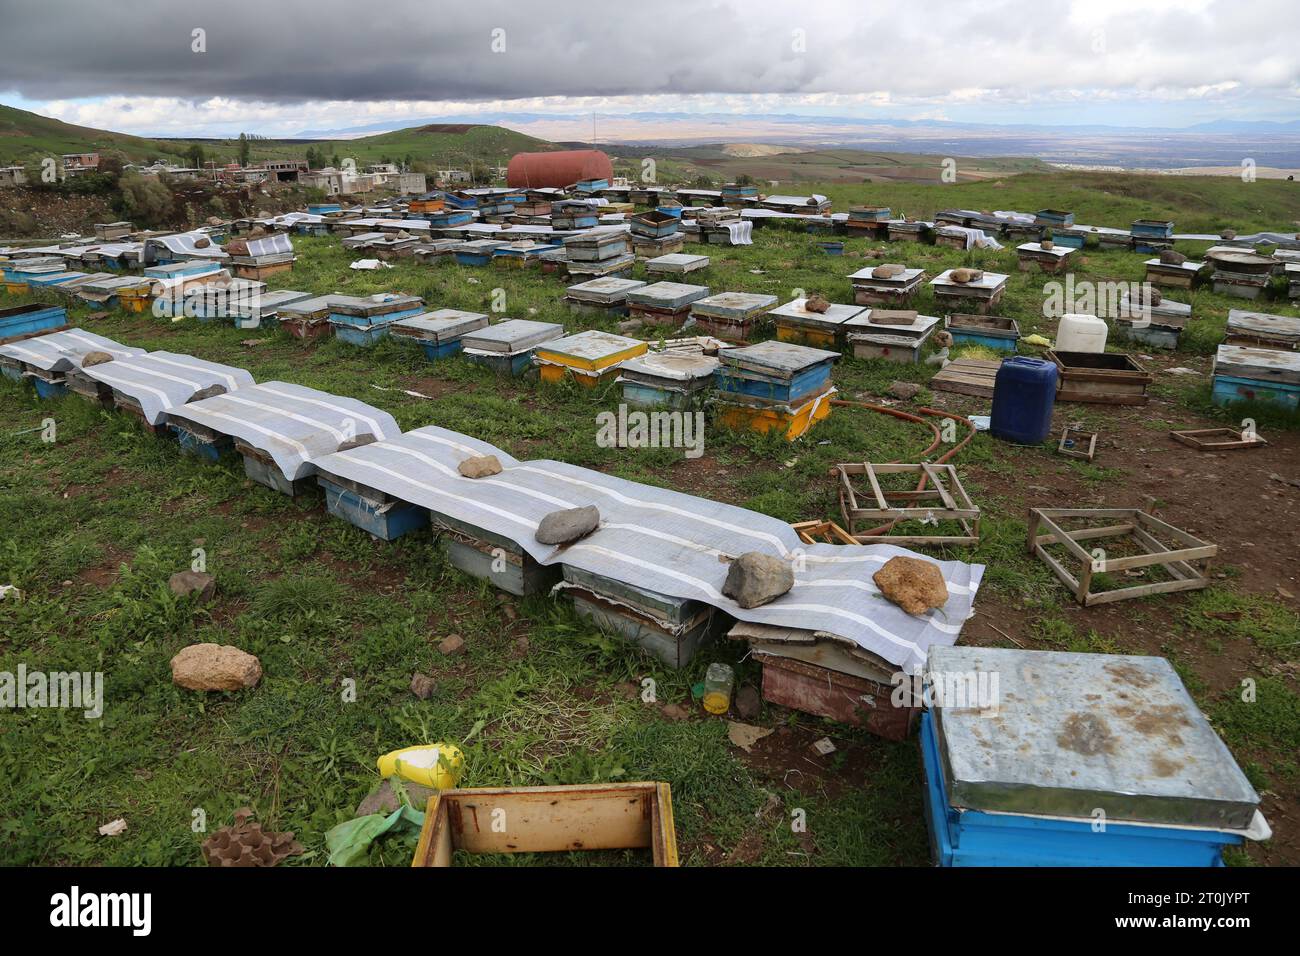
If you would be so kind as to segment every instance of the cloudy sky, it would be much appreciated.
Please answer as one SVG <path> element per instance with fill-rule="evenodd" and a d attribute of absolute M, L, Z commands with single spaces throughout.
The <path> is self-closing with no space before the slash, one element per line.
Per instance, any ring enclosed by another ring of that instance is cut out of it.
<path fill-rule="evenodd" d="M 326 0 L 224 0 L 220 3 L 144 0 L 92 3 L 63 0 L 6 0 L 0 39 L 0 102 L 85 125 L 151 135 L 279 135 L 448 116 L 660 112 L 747 115 L 775 113 L 967 122 L 1184 126 L 1221 119 L 1300 120 L 1300 24 L 1295 0 L 774 0 L 635 0 L 629 3 L 408 0 L 363 3 Z"/>

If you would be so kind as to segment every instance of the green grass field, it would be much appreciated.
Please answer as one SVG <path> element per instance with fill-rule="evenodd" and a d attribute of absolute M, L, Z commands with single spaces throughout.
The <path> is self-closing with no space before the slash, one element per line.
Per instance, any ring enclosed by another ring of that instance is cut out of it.
<path fill-rule="evenodd" d="M 71 397 L 47 403 L 5 378 L 0 383 L 0 583 L 22 588 L 26 599 L 0 601 L 0 670 L 104 670 L 108 703 L 100 721 L 70 711 L 18 710 L 0 717 L 0 863 L 202 865 L 195 811 L 202 809 L 210 832 L 247 804 L 269 828 L 294 831 L 309 851 L 293 863 L 323 864 L 325 830 L 346 819 L 378 781 L 375 758 L 394 748 L 443 739 L 466 752 L 465 786 L 661 779 L 671 783 L 684 864 L 924 865 L 928 858 L 915 742 L 896 743 L 767 704 L 757 720 L 791 747 L 776 772 L 729 744 L 725 722 L 701 714 L 690 693 L 712 659 L 735 663 L 741 684 L 758 681 L 757 666 L 724 641 L 676 673 L 582 621 L 559 599 L 511 599 L 445 565 L 427 531 L 387 544 L 325 514 L 319 496 L 294 501 L 246 480 L 236 459 L 204 465 L 116 414 Z M 484 439 L 520 458 L 557 459 L 736 503 L 787 521 L 839 516 L 828 468 L 840 461 L 912 460 L 929 438 L 909 423 L 840 409 L 799 444 L 709 428 L 705 457 L 688 463 L 677 452 L 600 449 L 595 415 L 618 404 L 618 393 L 500 379 L 459 359 L 430 365 L 418 351 L 387 340 L 369 351 L 330 341 L 307 346 L 276 329 L 250 330 L 116 312 L 92 321 L 78 308 L 71 319 L 125 343 L 245 366 L 260 382 L 279 378 L 362 400 L 392 412 L 404 430 L 433 423 Z M 1025 553 L 1022 483 L 1052 480 L 1131 499 L 1124 469 L 1060 461 L 1047 447 L 1019 448 L 980 436 L 955 459 L 968 489 L 986 511 L 980 546 L 946 553 L 989 566 L 977 607 L 1026 648 L 1151 652 L 1170 656 L 1255 783 L 1291 811 L 1300 806 L 1300 705 L 1296 679 L 1300 618 L 1274 595 L 1245 587 L 1238 568 L 1197 595 L 1129 602 L 1118 616 L 1076 611 L 1044 566 Z M 1081 221 L 1113 225 L 1169 210 L 1182 228 L 1265 228 L 1300 214 L 1290 184 L 1150 179 L 1151 200 L 1117 180 L 1068 174 L 947 187 L 826 187 L 838 206 L 878 200 L 917 214 L 945 206 L 1017 208 L 1074 207 Z M 689 247 L 715 259 L 701 280 L 715 290 L 770 292 L 785 302 L 800 288 L 851 302 L 848 273 L 876 261 L 904 261 L 935 272 L 964 262 L 1013 275 L 1002 313 L 1018 317 L 1025 332 L 1052 330 L 1040 313 L 1045 276 L 1016 272 L 1013 251 L 962 252 L 890 243 L 883 258 L 862 256 L 880 244 L 850 239 L 850 257 L 826 257 L 806 233 L 777 226 L 756 231 L 753 247 Z M 427 305 L 488 311 L 493 289 L 505 289 L 505 315 L 613 329 L 563 307 L 563 279 L 533 271 L 398 263 L 390 270 L 354 272 L 336 239 L 294 239 L 300 261 L 272 285 L 318 292 L 400 291 L 424 296 Z M 266 674 L 254 691 L 202 696 L 172 686 L 167 661 L 196 640 L 236 645 L 260 657 Z M 926 382 L 935 369 L 844 359 L 834 373 L 842 396 L 876 401 L 896 379 Z M 1214 349 L 1233 301 L 1198 290 L 1181 362 L 1201 362 Z M 1160 385 L 1167 422 L 1233 422 L 1209 405 L 1205 386 Z M 167 576 L 190 566 L 192 549 L 203 548 L 220 590 L 202 608 L 169 593 Z M 1089 251 L 1075 278 L 1141 280 L 1141 256 Z M 1260 668 L 1259 705 L 1242 704 L 1225 664 L 1242 655 Z M 693 716 L 676 721 L 635 695 L 644 677 L 656 681 L 659 704 L 686 704 Z M 371 863 L 408 864 L 413 837 L 378 842 Z M 1232 862 L 1300 862 L 1292 834 L 1276 853 L 1233 853 Z M 438 689 L 424 702 L 407 690 L 412 672 L 432 674 Z M 645 862 L 636 854 L 573 855 L 562 863 Z M 451 632 L 466 638 L 464 655 L 442 658 L 435 645 Z M 1260 422 L 1292 442 L 1296 421 L 1276 415 Z M 97 827 L 122 816 L 129 828 L 118 837 L 98 837 Z M 839 750 L 817 758 L 806 744 L 830 734 Z M 44 444 L 37 429 L 48 416 L 57 422 L 57 441 Z M 1110 410 L 1086 408 L 1080 418 L 1108 425 Z M 807 833 L 791 830 L 794 811 L 806 811 Z M 928 288 L 917 307 L 935 312 Z"/>

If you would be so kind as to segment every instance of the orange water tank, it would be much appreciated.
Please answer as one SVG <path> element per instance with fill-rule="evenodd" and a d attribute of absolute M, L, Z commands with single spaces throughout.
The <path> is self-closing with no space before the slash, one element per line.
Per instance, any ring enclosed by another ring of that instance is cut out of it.
<path fill-rule="evenodd" d="M 511 188 L 526 188 L 565 187 L 584 180 L 599 179 L 611 180 L 613 176 L 613 167 L 609 158 L 604 152 L 597 150 L 567 150 L 547 152 L 521 152 L 512 157 L 507 168 L 507 185 Z"/>

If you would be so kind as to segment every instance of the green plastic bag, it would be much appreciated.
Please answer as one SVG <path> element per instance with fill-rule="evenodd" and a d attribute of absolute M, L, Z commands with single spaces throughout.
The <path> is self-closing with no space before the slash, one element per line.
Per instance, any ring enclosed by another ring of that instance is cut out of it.
<path fill-rule="evenodd" d="M 417 831 L 423 827 L 425 814 L 404 803 L 401 807 L 386 816 L 378 813 L 355 818 L 340 824 L 328 831 L 325 836 L 327 847 L 330 851 L 329 864 L 336 866 L 353 866 L 365 860 L 372 842 L 391 831 L 412 828 Z"/>

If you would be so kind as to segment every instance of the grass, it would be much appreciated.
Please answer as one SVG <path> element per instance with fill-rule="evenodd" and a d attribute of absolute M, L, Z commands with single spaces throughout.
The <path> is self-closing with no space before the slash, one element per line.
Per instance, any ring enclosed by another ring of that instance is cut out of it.
<path fill-rule="evenodd" d="M 47 403 L 5 379 L 0 384 L 0 581 L 23 589 L 26 600 L 0 602 L 0 669 L 104 669 L 109 706 L 99 722 L 66 711 L 22 710 L 0 721 L 0 859 L 7 863 L 198 864 L 203 833 L 191 827 L 198 809 L 212 831 L 247 804 L 269 828 L 293 830 L 310 850 L 294 864 L 323 864 L 325 830 L 346 819 L 377 781 L 375 758 L 398 747 L 446 739 L 465 750 L 467 786 L 653 779 L 670 782 L 684 863 L 922 865 L 928 858 L 915 749 L 769 706 L 757 722 L 806 735 L 832 734 L 846 763 L 796 790 L 751 764 L 729 743 L 721 720 L 673 720 L 627 691 L 653 679 L 659 703 L 692 706 L 691 689 L 713 659 L 735 664 L 742 681 L 756 682 L 759 668 L 724 641 L 677 673 L 591 626 L 558 600 L 508 598 L 449 566 L 426 531 L 386 544 L 324 514 L 318 499 L 291 500 L 245 480 L 237 460 L 207 465 L 76 397 Z M 71 318 L 115 339 L 246 367 L 261 381 L 283 379 L 366 401 L 392 413 L 405 430 L 434 423 L 492 442 L 519 458 L 561 460 L 746 506 L 786 521 L 840 517 L 829 468 L 841 461 L 915 461 L 930 439 L 929 429 L 868 411 L 840 408 L 801 443 L 710 427 L 703 459 L 598 447 L 596 415 L 617 403 L 618 392 L 502 380 L 459 359 L 430 366 L 417 351 L 388 340 L 367 351 L 330 341 L 306 346 L 275 329 L 249 330 L 114 312 L 93 321 L 79 308 Z M 1094 653 L 1144 652 L 1129 624 L 1162 632 L 1163 647 L 1255 781 L 1295 794 L 1295 614 L 1267 596 L 1243 592 L 1231 577 L 1195 595 L 1132 604 L 1126 616 L 1101 623 L 1076 611 L 1046 566 L 1026 553 L 1021 485 L 1063 475 L 1082 493 L 1125 491 L 1123 472 L 1105 463 L 1062 461 L 1049 446 L 1010 447 L 979 434 L 955 459 L 969 493 L 985 509 L 979 546 L 936 553 L 987 565 L 979 610 L 1010 611 L 1015 620 L 991 619 L 1023 646 Z M 847 274 L 871 262 L 904 261 L 935 271 L 965 262 L 1012 275 L 1005 307 L 1026 332 L 1053 330 L 1040 311 L 1045 276 L 1017 272 L 1011 250 L 962 253 L 932 247 L 849 240 L 849 258 L 825 257 L 806 233 L 780 226 L 761 229 L 752 248 L 693 247 L 714 257 L 702 280 L 712 288 L 771 292 L 786 301 L 800 288 L 850 302 Z M 1073 203 L 1081 219 L 1111 224 L 1172 209 L 1182 228 L 1223 218 L 1240 230 L 1266 224 L 1243 213 L 1233 190 L 1254 188 L 1279 216 L 1292 208 L 1265 183 L 1175 180 L 1147 201 L 1105 178 L 1026 175 L 994 184 L 890 188 L 895 207 L 1037 208 Z M 439 306 L 490 312 L 494 289 L 505 290 L 505 315 L 614 330 L 615 320 L 576 319 L 558 302 L 559 279 L 531 271 L 397 263 L 392 269 L 361 273 L 334 239 L 295 239 L 300 262 L 272 286 L 318 292 L 407 291 Z M 235 645 L 260 656 L 266 676 L 253 692 L 199 696 L 172 687 L 167 664 L 179 648 L 200 640 Z M 878 402 L 896 379 L 926 384 L 934 369 L 844 358 L 834 372 L 842 398 Z M 1185 361 L 1208 355 L 1234 301 L 1198 291 Z M 189 566 L 198 547 L 219 583 L 218 599 L 204 607 L 172 595 L 166 579 Z M 1254 705 L 1238 700 L 1219 666 L 1236 657 L 1260 659 L 1280 672 L 1261 681 Z M 1089 251 L 1078 278 L 1139 280 L 1140 257 Z M 1181 386 L 1163 416 L 1239 420 Z M 395 838 L 373 847 L 373 865 L 405 865 L 411 840 Z M 557 861 L 578 865 L 644 862 L 643 855 L 571 854 Z M 882 197 L 876 187 L 832 187 L 837 207 Z M 421 702 L 407 688 L 415 672 L 433 676 L 437 690 Z M 451 632 L 467 640 L 464 654 L 443 658 L 435 645 Z M 45 445 L 32 429 L 49 416 L 57 421 L 58 441 Z M 1110 412 L 1080 409 L 1077 420 L 1103 430 Z M 555 860 L 527 857 L 462 859 L 457 862 L 528 864 Z M 121 815 L 127 833 L 101 839 L 97 827 Z M 1297 425 L 1260 414 L 1261 429 Z M 806 834 L 789 826 L 799 810 L 809 820 Z M 916 305 L 935 312 L 928 288 Z"/>

